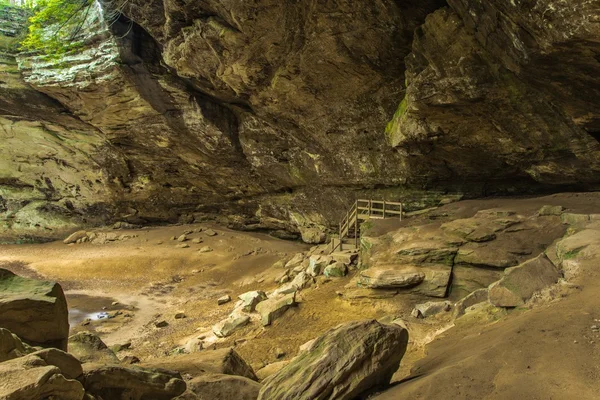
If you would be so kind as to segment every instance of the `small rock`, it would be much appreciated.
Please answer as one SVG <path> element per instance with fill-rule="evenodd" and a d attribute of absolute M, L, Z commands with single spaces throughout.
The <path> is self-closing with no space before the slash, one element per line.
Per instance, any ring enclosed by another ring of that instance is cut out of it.
<path fill-rule="evenodd" d="M 171 239 L 172 240 L 174 241 L 177 240 L 177 236 L 172 236 Z"/>
<path fill-rule="evenodd" d="M 169 325 L 167 321 L 163 320 L 159 321 L 154 323 L 155 327 L 160 328 L 161 328 L 165 327 Z"/>
<path fill-rule="evenodd" d="M 211 252 L 214 250 L 211 247 L 207 246 L 206 246 L 202 248 L 197 252 L 202 253 L 206 253 Z"/>
<path fill-rule="evenodd" d="M 277 359 L 283 358 L 286 354 L 286 353 L 283 349 L 279 348 L 276 348 L 275 351 L 275 355 Z"/>
<path fill-rule="evenodd" d="M 237 297 L 242 301 L 242 310 L 245 312 L 253 312 L 258 304 L 262 301 L 267 300 L 267 295 L 262 291 L 250 291 L 252 292 L 247 292 Z"/>
<path fill-rule="evenodd" d="M 260 303 L 256 306 L 256 310 L 261 314 L 261 321 L 264 326 L 270 325 L 273 321 L 283 315 L 287 309 L 296 304 L 295 297 L 295 292 L 284 296 L 280 298 L 269 299 Z"/>
<path fill-rule="evenodd" d="M 326 277 L 343 277 L 347 275 L 348 269 L 347 265 L 341 262 L 336 262 L 333 264 L 329 265 L 325 268 L 323 272 Z"/>
<path fill-rule="evenodd" d="M 196 238 L 192 240 L 192 243 L 197 244 L 199 244 L 203 242 L 203 240 L 199 238 Z"/>
<path fill-rule="evenodd" d="M 177 245 L 174 247 L 179 248 L 188 248 L 190 247 L 189 244 L 182 243 L 182 244 Z"/>
<path fill-rule="evenodd" d="M 226 296 L 220 297 L 217 301 L 218 305 L 222 305 L 230 302 L 231 301 L 231 297 L 228 295 L 224 295 Z"/>
<path fill-rule="evenodd" d="M 179 312 L 175 314 L 175 319 L 182 319 L 186 318 L 186 314 L 183 312 Z"/>
<path fill-rule="evenodd" d="M 210 229 L 207 229 L 207 230 L 203 232 L 208 236 L 213 237 L 211 236 L 216 236 L 217 234 L 214 230 Z"/>
<path fill-rule="evenodd" d="M 163 243 L 163 241 L 157 241 L 156 244 L 158 245 L 162 245 Z"/>
<path fill-rule="evenodd" d="M 185 234 L 180 235 L 177 239 L 177 241 L 182 242 L 184 242 L 188 240 L 187 235 Z"/>
<path fill-rule="evenodd" d="M 545 205 L 538 211 L 538 215 L 541 216 L 560 216 L 562 213 L 564 209 L 562 206 L 557 206 Z"/>
<path fill-rule="evenodd" d="M 426 318 L 437 314 L 443 312 L 451 310 L 451 303 L 447 301 L 443 301 L 441 302 L 428 302 L 416 305 L 411 314 L 413 316 L 417 318 L 421 317 Z"/>
<path fill-rule="evenodd" d="M 134 356 L 125 356 L 121 361 L 122 364 L 126 364 L 131 365 L 140 363 L 140 359 L 138 357 Z"/>

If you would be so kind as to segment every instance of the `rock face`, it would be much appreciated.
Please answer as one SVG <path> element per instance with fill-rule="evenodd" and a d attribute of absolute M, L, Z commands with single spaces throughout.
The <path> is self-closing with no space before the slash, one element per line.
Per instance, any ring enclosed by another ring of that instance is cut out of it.
<path fill-rule="evenodd" d="M 16 358 L 21 357 L 33 351 L 28 345 L 23 343 L 19 337 L 11 333 L 8 329 L 0 328 L 0 362 L 10 360 Z"/>
<path fill-rule="evenodd" d="M 324 399 L 349 400 L 354 398 L 375 386 L 388 383 L 403 357 L 408 341 L 408 331 L 396 325 L 383 325 L 375 321 L 364 321 L 341 325 L 329 331 L 315 341 L 306 352 L 302 353 L 279 372 L 268 379 L 260 393 L 258 400 L 301 399 Z"/>
<path fill-rule="evenodd" d="M 119 360 L 113 351 L 109 349 L 103 341 L 97 336 L 90 332 L 84 331 L 69 337 L 68 342 L 69 353 L 73 354 L 81 363 L 93 362 L 94 363 L 104 363 L 108 364 L 112 363 L 117 364 Z"/>
<path fill-rule="evenodd" d="M 66 351 L 69 329 L 67 303 L 62 289 L 59 283 L 24 278 L 16 275 L 6 269 L 0 269 L 0 326 L 9 330 L 28 343 L 48 347 L 55 347 Z"/>
<path fill-rule="evenodd" d="M 503 278 L 499 281 L 491 285 L 489 289 L 489 300 L 493 305 L 501 307 L 516 307 L 524 304 L 534 293 L 543 289 L 557 282 L 561 277 L 561 273 L 547 257 L 544 253 L 537 257 L 518 266 L 506 270 Z"/>
<path fill-rule="evenodd" d="M 387 131 L 391 145 L 408 155 L 407 168 L 416 176 L 423 177 L 430 182 L 468 180 L 471 184 L 520 187 L 527 191 L 525 185 L 558 186 L 576 182 L 593 186 L 598 185 L 597 172 L 600 166 L 599 115 L 595 105 L 600 99 L 598 81 L 590 77 L 600 74 L 600 64 L 594 56 L 597 52 L 600 33 L 597 23 L 598 7 L 594 2 L 575 0 L 567 7 L 558 0 L 506 3 L 498 0 L 474 3 L 466 0 L 450 0 L 448 6 L 431 14 L 417 31 L 410 54 L 406 60 L 408 89 Z M 559 72 L 555 65 L 566 65 Z"/>

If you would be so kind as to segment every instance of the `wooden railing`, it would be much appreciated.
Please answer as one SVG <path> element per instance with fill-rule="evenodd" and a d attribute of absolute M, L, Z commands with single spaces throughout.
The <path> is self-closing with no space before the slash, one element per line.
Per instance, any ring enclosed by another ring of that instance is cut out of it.
<path fill-rule="evenodd" d="M 343 239 L 348 235 L 353 228 L 355 243 L 357 249 L 360 237 L 359 230 L 359 221 L 370 219 L 384 219 L 392 217 L 396 217 L 402 220 L 403 208 L 402 203 L 398 202 L 358 199 L 347 212 L 345 216 L 339 225 L 339 238 L 337 244 L 335 238 L 331 241 L 331 253 L 338 249 L 343 250 Z"/>

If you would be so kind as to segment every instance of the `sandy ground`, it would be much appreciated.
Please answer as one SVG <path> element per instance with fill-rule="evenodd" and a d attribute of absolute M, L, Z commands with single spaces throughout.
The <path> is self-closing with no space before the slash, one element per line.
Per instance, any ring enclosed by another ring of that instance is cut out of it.
<path fill-rule="evenodd" d="M 99 245 L 89 243 L 68 245 L 58 242 L 42 244 L 0 246 L 0 266 L 23 275 L 60 281 L 64 288 L 71 308 L 72 331 L 94 330 L 110 345 L 132 342 L 131 349 L 118 355 L 135 355 L 143 361 L 172 354 L 189 340 L 200 336 L 232 311 L 236 297 L 245 291 L 275 289 L 274 277 L 283 270 L 272 265 L 310 247 L 304 244 L 276 239 L 263 234 L 233 231 L 208 224 L 199 224 L 114 231 L 136 238 Z M 584 290 L 555 305 L 521 314 L 512 314 L 490 326 L 486 324 L 453 328 L 428 347 L 427 354 L 410 380 L 382 395 L 382 399 L 409 398 L 443 398 L 432 387 L 450 387 L 447 398 L 566 398 L 558 396 L 534 396 L 542 382 L 552 382 L 559 387 L 594 387 L 600 379 L 597 343 L 587 344 L 581 339 L 595 318 L 600 319 L 597 294 L 600 278 L 596 276 L 584 285 Z M 290 310 L 270 327 L 264 328 L 256 321 L 229 337 L 215 343 L 214 347 L 233 346 L 255 369 L 277 360 L 276 349 L 287 353 L 282 359 L 289 359 L 297 353 L 299 346 L 342 322 L 372 318 L 390 320 L 395 317 L 408 318 L 414 304 L 432 299 L 403 295 L 388 299 L 346 302 L 335 293 L 350 282 L 351 276 L 311 287 L 299 294 L 299 306 Z M 473 216 L 478 210 L 499 207 L 508 207 L 523 214 L 532 214 L 544 204 L 562 205 L 571 213 L 600 213 L 600 194 L 591 193 L 583 194 L 571 193 L 538 198 L 471 200 L 447 205 L 428 214 L 403 221 L 381 221 L 374 227 L 379 233 L 407 226 Z M 413 364 L 426 355 L 421 344 L 433 338 L 433 332 L 444 327 L 447 321 L 433 319 L 418 327 L 395 381 L 407 377 Z M 175 248 L 180 243 L 170 238 L 201 227 L 214 229 L 219 235 L 210 237 L 201 232 L 189 234 L 189 248 Z M 521 380 L 521 390 L 490 391 L 490 382 L 503 383 L 494 387 L 510 387 L 518 376 Z M 119 315 L 87 323 L 85 319 L 101 312 Z M 215 301 L 226 293 L 235 300 L 222 306 Z M 435 374 L 448 367 L 457 373 L 446 377 Z M 156 329 L 154 322 L 165 319 L 169 326 Z M 464 385 L 481 387 L 480 391 L 463 391 Z M 215 251 L 203 254 L 197 250 L 208 245 Z M 187 317 L 175 320 L 175 314 L 181 310 Z M 532 372 L 547 374 L 537 379 L 528 375 Z M 191 243 L 194 238 L 203 239 L 201 244 Z M 584 399 L 591 392 L 579 391 Z M 421 380 L 425 376 L 434 376 L 434 380 Z M 532 397 L 515 395 L 525 392 Z"/>

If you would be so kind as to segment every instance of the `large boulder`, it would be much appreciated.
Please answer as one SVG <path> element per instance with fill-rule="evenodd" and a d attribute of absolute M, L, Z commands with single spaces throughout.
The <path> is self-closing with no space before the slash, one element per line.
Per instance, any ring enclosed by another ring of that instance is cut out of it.
<path fill-rule="evenodd" d="M 262 385 L 250 379 L 240 376 L 220 374 L 207 374 L 195 378 L 187 382 L 188 389 L 195 393 L 198 399 L 203 400 L 256 400 Z"/>
<path fill-rule="evenodd" d="M 56 349 L 47 349 L 28 355 L 0 363 L 0 399 L 15 400 L 51 399 L 70 400 L 81 400 L 84 396 L 84 389 L 81 383 L 75 379 L 81 374 L 81 366 L 73 356 Z"/>
<path fill-rule="evenodd" d="M 179 371 L 183 374 L 187 374 L 193 377 L 208 373 L 213 374 L 221 374 L 242 376 L 254 380 L 258 380 L 252 368 L 239 355 L 233 348 L 224 348 L 215 350 L 208 350 L 191 354 L 180 355 L 164 358 L 151 360 L 144 362 L 144 367 L 156 368 L 160 368 Z"/>
<path fill-rule="evenodd" d="M 55 347 L 66 351 L 69 331 L 68 312 L 66 300 L 62 288 L 58 283 L 21 277 L 5 269 L 0 269 L 0 326 L 9 330 L 30 344 L 46 347 Z"/>
<path fill-rule="evenodd" d="M 506 270 L 503 278 L 489 286 L 489 300 L 491 304 L 501 307 L 516 307 L 522 305 L 531 298 L 533 294 L 555 283 L 562 277 L 561 273 L 547 257 L 544 253 L 539 256 L 520 265 Z"/>
<path fill-rule="evenodd" d="M 85 363 L 91 362 L 98 363 L 118 363 L 119 359 L 111 349 L 96 335 L 88 331 L 83 331 L 69 337 L 68 344 L 69 352 L 79 359 L 80 362 Z"/>
<path fill-rule="evenodd" d="M 259 400 L 312 399 L 348 400 L 353 399 L 370 389 L 379 385 L 388 384 L 392 376 L 396 371 L 406 350 L 408 339 L 408 331 L 396 325 L 384 325 L 372 320 L 344 324 L 330 330 L 315 340 L 308 350 L 302 353 L 279 372 L 266 380 L 265 385 L 260 391 Z"/>
<path fill-rule="evenodd" d="M 86 364 L 82 381 L 86 391 L 90 394 L 104 399 L 119 400 L 139 400 L 143 399 L 162 400 L 169 400 L 184 393 L 186 389 L 186 385 L 179 373 L 165 370 L 156 370 L 133 367 L 111 366 L 101 366 L 90 364 Z"/>

